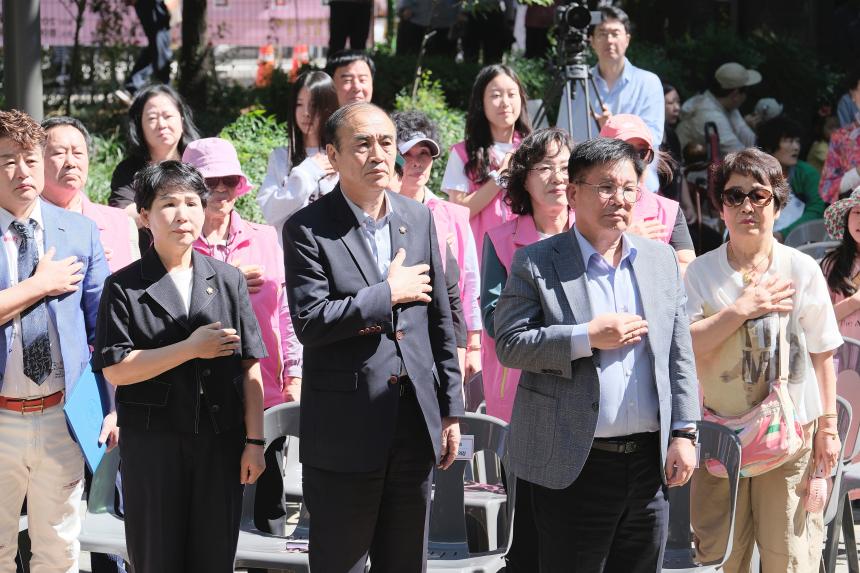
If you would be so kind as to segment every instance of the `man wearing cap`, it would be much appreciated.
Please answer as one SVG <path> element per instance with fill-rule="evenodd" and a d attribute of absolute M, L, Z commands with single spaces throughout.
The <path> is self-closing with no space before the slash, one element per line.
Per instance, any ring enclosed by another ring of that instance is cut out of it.
<path fill-rule="evenodd" d="M 653 73 L 636 67 L 625 57 L 631 40 L 629 16 L 619 8 L 605 6 L 600 9 L 603 21 L 592 29 L 590 37 L 591 46 L 599 61 L 590 71 L 597 93 L 589 83 L 588 109 L 581 85 L 577 84 L 576 96 L 572 101 L 572 130 L 570 134 L 576 144 L 596 137 L 608 118 L 614 114 L 626 113 L 640 116 L 652 132 L 652 140 L 659 142 L 663 140 L 665 109 L 661 80 Z M 557 126 L 565 130 L 569 128 L 567 109 L 564 99 L 569 93 L 565 91 L 560 107 Z"/>
<path fill-rule="evenodd" d="M 459 442 L 459 418 L 464 412 L 462 387 L 444 273 L 431 212 L 419 203 L 388 191 L 396 157 L 396 129 L 385 112 L 372 104 L 360 102 L 341 107 L 325 122 L 324 133 L 328 158 L 340 176 L 337 188 L 287 219 L 283 233 L 289 305 L 299 339 L 304 345 L 303 387 L 301 404 L 300 457 L 303 467 L 303 493 L 311 518 L 309 553 L 311 570 L 318 572 L 364 572 L 368 554 L 376 571 L 420 572 L 426 568 L 427 527 L 433 465 L 445 470 L 454 462 Z"/>
<path fill-rule="evenodd" d="M 716 71 L 709 89 L 691 98 L 682 106 L 679 124 L 676 131 L 683 149 L 688 143 L 705 143 L 705 125 L 711 121 L 715 124 L 719 135 L 721 156 L 755 145 L 755 133 L 744 119 L 739 110 L 747 97 L 747 88 L 761 82 L 762 78 L 761 74 L 754 70 L 745 68 L 739 63 L 731 62 L 721 65 Z"/>

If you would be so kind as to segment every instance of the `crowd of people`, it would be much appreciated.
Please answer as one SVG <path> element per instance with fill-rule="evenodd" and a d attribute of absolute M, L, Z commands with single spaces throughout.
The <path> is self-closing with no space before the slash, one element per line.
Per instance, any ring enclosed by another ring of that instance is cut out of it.
<path fill-rule="evenodd" d="M 507 571 L 659 571 L 668 532 L 668 488 L 690 484 L 692 539 L 698 561 L 719 560 L 728 534 L 726 472 L 696 462 L 697 420 L 713 420 L 740 432 L 777 427 L 780 439 L 745 442 L 728 571 L 747 571 L 756 545 L 765 571 L 809 572 L 818 568 L 824 531 L 821 514 L 807 505 L 812 476 L 829 476 L 837 461 L 835 352 L 844 336 L 859 338 L 860 84 L 856 81 L 839 105 L 841 128 L 825 121 L 807 162 L 799 159 L 802 129 L 770 98 L 745 117 L 738 111 L 761 74 L 731 61 L 717 68 L 709 89 L 683 102 L 673 86 L 627 60 L 631 24 L 623 11 L 608 6 L 590 36 L 596 56 L 594 102 L 581 97 L 555 127 L 532 130 L 522 81 L 507 64 L 487 64 L 474 80 L 463 140 L 452 147 L 446 166 L 434 165 L 442 150 L 437 126 L 420 110 L 389 114 L 372 103 L 376 66 L 361 50 L 333 53 L 325 70 L 300 74 L 287 101 L 289 146 L 272 149 L 264 181 L 250 182 L 230 141 L 200 135 L 184 99 L 166 83 L 139 86 L 129 108 L 128 151 L 112 177 L 109 206 L 93 204 L 85 194 L 92 143 L 86 127 L 74 117 L 51 117 L 40 125 L 22 111 L 0 111 L 0 258 L 0 314 L 5 335 L 0 340 L 0 487 L 8 497 L 0 509 L 0 571 L 14 571 L 19 510 L 26 499 L 34 571 L 76 571 L 79 554 L 80 504 L 90 477 L 62 407 L 81 379 L 98 385 L 105 402 L 99 441 L 121 452 L 116 511 L 124 515 L 129 558 L 136 573 L 233 571 L 244 484 L 258 483 L 255 512 L 258 529 L 277 533 L 285 514 L 276 445 L 264 442 L 263 411 L 284 402 L 300 402 L 303 500 L 310 514 L 309 558 L 313 572 L 363 571 L 369 557 L 376 571 L 420 571 L 424 569 L 433 472 L 447 470 L 459 450 L 464 384 L 480 372 L 487 413 L 509 425 L 504 466 L 516 480 L 516 513 Z M 820 263 L 781 242 L 800 223 L 823 218 L 836 247 Z M 691 191 L 689 159 L 708 144 L 720 149 L 710 188 Z M 235 208 L 238 197 L 253 192 L 267 223 L 246 222 Z M 93 571 L 124 571 L 120 557 L 93 554 Z M 440 190 L 427 187 L 433 169 L 445 169 Z"/>

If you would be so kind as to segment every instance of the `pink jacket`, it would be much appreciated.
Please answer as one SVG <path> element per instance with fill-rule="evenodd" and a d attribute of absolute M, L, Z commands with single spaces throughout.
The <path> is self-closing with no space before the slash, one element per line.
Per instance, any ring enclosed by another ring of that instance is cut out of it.
<path fill-rule="evenodd" d="M 640 199 L 635 204 L 633 214 L 634 219 L 649 220 L 659 220 L 666 228 L 666 234 L 659 240 L 669 244 L 679 208 L 679 203 L 675 201 L 646 190 L 642 190 Z"/>
<path fill-rule="evenodd" d="M 496 227 L 514 219 L 516 215 L 511 212 L 510 207 L 503 201 L 504 193 L 501 189 L 489 204 L 477 214 L 471 217 L 470 222 L 475 240 L 478 247 L 478 257 L 479 265 L 481 264 L 482 248 L 485 233 Z M 452 150 L 456 152 L 465 165 L 468 161 L 465 140 L 453 145 Z M 472 193 L 482 186 L 484 182 L 478 183 L 470 177 L 468 193 Z M 514 147 L 518 147 L 521 141 L 519 134 L 515 132 L 513 139 Z"/>
<path fill-rule="evenodd" d="M 462 272 L 466 255 L 465 251 L 468 240 L 467 234 L 472 233 L 469 218 L 469 210 L 465 207 L 433 197 L 428 200 L 426 204 L 433 214 L 443 267 L 444 268 L 447 260 L 445 245 L 447 241 L 461 269 L 459 284 L 459 289 L 464 308 L 464 314 L 470 312 L 473 308 L 467 308 L 467 305 L 477 305 L 477 299 L 467 300 L 464 296 L 465 273 Z"/>
<path fill-rule="evenodd" d="M 301 362 L 302 348 L 294 333 L 290 316 L 286 305 L 284 288 L 285 278 L 283 256 L 274 227 L 243 221 L 235 209 L 231 215 L 229 238 L 225 248 L 210 245 L 201 235 L 194 243 L 194 248 L 199 252 L 232 264 L 251 265 L 260 265 L 264 267 L 264 284 L 259 292 L 250 294 L 251 303 L 258 321 L 268 356 L 260 361 L 264 388 L 264 406 L 267 408 L 284 402 L 284 377 L 301 377 Z M 299 388 L 286 388 L 292 400 L 299 400 Z"/>
<path fill-rule="evenodd" d="M 131 263 L 139 257 L 140 253 L 133 253 L 131 243 L 131 229 L 130 218 L 126 212 L 121 209 L 104 205 L 92 203 L 86 195 L 82 194 L 82 214 L 96 223 L 100 233 L 100 238 L 103 248 L 111 251 L 111 257 L 107 260 L 110 272 L 115 272 Z"/>

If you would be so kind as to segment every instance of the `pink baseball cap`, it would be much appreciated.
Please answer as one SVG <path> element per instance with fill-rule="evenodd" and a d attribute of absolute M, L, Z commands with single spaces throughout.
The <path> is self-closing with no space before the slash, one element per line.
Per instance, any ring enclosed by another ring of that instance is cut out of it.
<path fill-rule="evenodd" d="M 220 138 L 204 138 L 190 142 L 182 155 L 182 161 L 191 165 L 198 169 L 205 178 L 221 177 L 235 175 L 240 176 L 241 180 L 237 188 L 237 197 L 247 193 L 251 188 L 247 178 L 243 172 L 234 146 L 228 141 Z"/>
<path fill-rule="evenodd" d="M 602 137 L 617 139 L 628 142 L 633 139 L 642 139 L 653 151 L 652 136 L 649 128 L 639 116 L 631 114 L 615 114 L 610 117 L 598 134 Z"/>

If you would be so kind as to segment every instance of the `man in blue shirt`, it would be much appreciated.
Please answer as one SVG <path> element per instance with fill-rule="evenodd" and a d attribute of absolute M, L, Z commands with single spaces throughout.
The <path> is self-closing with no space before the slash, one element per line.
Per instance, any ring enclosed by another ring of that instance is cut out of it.
<path fill-rule="evenodd" d="M 540 573 L 615 572 L 649 573 L 660 570 L 668 523 L 667 487 L 681 486 L 691 477 L 695 462 L 695 421 L 699 416 L 698 388 L 679 267 L 671 247 L 626 233 L 635 203 L 643 192 L 637 184 L 645 166 L 630 143 L 599 137 L 578 145 L 570 156 L 568 198 L 577 215 L 573 229 L 517 250 L 495 314 L 496 351 L 503 366 L 523 370 L 511 418 L 506 457 L 508 469 L 530 484 L 535 525 L 538 531 Z"/>
<path fill-rule="evenodd" d="M 602 22 L 595 26 L 590 37 L 592 48 L 598 59 L 598 64 L 590 69 L 597 91 L 597 95 L 589 82 L 589 95 L 590 109 L 586 109 L 586 98 L 581 84 L 577 84 L 572 106 L 573 129 L 571 134 L 576 144 L 596 137 L 610 115 L 622 113 L 639 115 L 652 131 L 652 142 L 662 142 L 665 116 L 664 100 L 661 81 L 654 73 L 633 66 L 625 55 L 631 39 L 629 18 L 622 9 L 604 6 L 601 10 Z M 563 99 L 570 93 L 565 89 L 560 107 L 557 127 L 568 129 L 567 107 Z M 591 128 L 590 137 L 588 131 L 589 124 Z"/>

